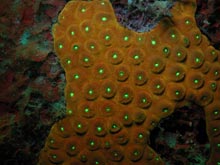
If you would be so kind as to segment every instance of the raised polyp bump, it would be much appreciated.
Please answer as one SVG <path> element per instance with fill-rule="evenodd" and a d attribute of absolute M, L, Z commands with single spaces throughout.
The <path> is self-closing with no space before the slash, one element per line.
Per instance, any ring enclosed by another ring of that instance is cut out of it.
<path fill-rule="evenodd" d="M 110 99 L 108 98 L 113 98 L 114 97 L 116 92 L 116 88 L 115 84 L 111 81 L 107 81 L 103 83 L 102 87 L 102 91 L 100 92 L 102 92 L 102 96 L 105 98 Z"/>
<path fill-rule="evenodd" d="M 87 137 L 86 143 L 88 150 L 93 151 L 98 150 L 100 147 L 100 141 L 95 137 Z"/>
<path fill-rule="evenodd" d="M 89 159 L 88 164 L 93 165 L 105 165 L 106 161 L 105 156 L 104 158 L 103 152 L 99 151 L 91 151 L 90 156 L 89 154 Z"/>
<path fill-rule="evenodd" d="M 124 65 L 120 66 L 116 69 L 116 76 L 118 81 L 122 82 L 126 81 L 129 77 L 129 70 L 127 66 L 122 66 Z"/>
<path fill-rule="evenodd" d="M 186 48 L 188 48 L 190 45 L 190 41 L 188 37 L 184 36 L 182 37 L 181 38 L 181 45 L 182 45 Z"/>
<path fill-rule="evenodd" d="M 143 70 L 136 70 L 136 72 L 135 70 L 133 74 L 134 76 L 134 81 L 135 85 L 141 86 L 145 84 L 146 84 L 147 80 L 148 80 L 146 72 Z"/>
<path fill-rule="evenodd" d="M 164 82 L 162 78 L 154 78 L 150 80 L 149 79 L 149 83 L 151 90 L 152 88 L 152 92 L 156 95 L 160 95 L 163 94 L 164 90 L 165 90 L 165 86 Z"/>
<path fill-rule="evenodd" d="M 94 58 L 90 55 L 91 54 L 85 51 L 81 53 L 80 53 L 79 57 L 80 55 L 79 59 L 79 63 L 86 68 L 91 67 L 94 63 Z"/>
<path fill-rule="evenodd" d="M 121 148 L 119 147 L 113 147 L 115 148 L 111 148 L 109 151 L 108 149 L 107 156 L 111 161 L 116 162 L 121 162 L 124 157 L 124 154 Z"/>
<path fill-rule="evenodd" d="M 220 120 L 220 103 L 218 102 L 213 101 L 210 105 L 207 106 L 205 110 L 207 114 L 207 116 L 211 121 L 214 120 Z"/>
<path fill-rule="evenodd" d="M 164 46 L 160 49 L 162 49 L 162 52 L 163 56 L 167 58 L 167 56 L 168 58 L 171 52 L 171 50 L 170 46 Z"/>
<path fill-rule="evenodd" d="M 105 136 L 107 132 L 106 129 L 106 124 L 104 123 L 106 123 L 103 119 L 99 118 L 97 118 L 94 123 L 93 126 L 93 131 L 96 136 L 100 136 L 101 137 Z"/>
<path fill-rule="evenodd" d="M 80 23 L 80 30 L 81 34 L 89 36 L 92 36 L 93 32 L 93 27 L 91 23 L 91 21 L 87 20 L 86 20 Z"/>
<path fill-rule="evenodd" d="M 219 80 L 220 78 L 220 64 L 218 63 L 213 63 L 211 67 L 210 72 L 208 73 L 211 79 L 214 80 Z"/>
<path fill-rule="evenodd" d="M 164 39 L 167 40 L 172 43 L 176 43 L 174 44 L 178 43 L 178 42 L 180 39 L 181 38 L 180 33 L 177 29 L 172 27 L 173 28 L 169 28 L 167 32 L 167 34 L 166 34 Z"/>
<path fill-rule="evenodd" d="M 97 41 L 93 40 L 89 40 L 85 42 L 84 46 L 85 48 L 89 53 L 96 54 L 98 53 L 100 48 L 99 47 L 99 43 L 98 45 Z"/>
<path fill-rule="evenodd" d="M 130 52 L 128 53 L 130 57 L 131 62 L 135 65 L 138 65 L 142 63 L 144 59 L 144 51 L 142 49 L 132 48 L 128 51 Z"/>
<path fill-rule="evenodd" d="M 69 156 L 75 156 L 79 153 L 80 149 L 80 146 L 78 142 L 77 144 L 77 139 L 76 139 L 72 137 L 71 136 L 71 140 L 68 141 L 66 145 L 66 151 Z"/>
<path fill-rule="evenodd" d="M 95 109 L 93 104 L 91 102 L 85 101 L 83 103 L 83 101 L 79 104 L 78 109 L 79 114 L 81 114 L 81 116 L 87 118 L 91 118 L 95 116 L 96 114 L 96 109 Z"/>
<path fill-rule="evenodd" d="M 115 34 L 119 36 L 119 41 L 118 41 L 121 47 L 127 47 L 131 46 L 132 41 L 134 40 L 134 36 L 131 32 L 131 31 L 127 29 L 121 32 L 116 32 L 119 34 Z"/>
<path fill-rule="evenodd" d="M 105 29 L 99 32 L 99 37 L 101 41 L 101 43 L 102 43 L 106 46 L 112 46 L 110 45 L 114 44 L 114 40 L 115 36 L 114 35 L 114 31 L 112 29 L 108 28 L 106 29 Z"/>
<path fill-rule="evenodd" d="M 144 92 L 141 92 L 137 93 L 136 100 L 137 106 L 141 108 L 145 109 L 150 107 L 152 102 L 152 99 L 149 93 L 142 91 Z"/>
<path fill-rule="evenodd" d="M 150 63 L 150 68 L 152 72 L 158 74 L 162 72 L 165 68 L 165 60 L 161 57 L 153 57 L 149 63 Z"/>
<path fill-rule="evenodd" d="M 200 31 L 198 30 L 200 29 L 193 29 L 189 31 L 189 37 L 188 35 L 191 44 L 194 45 L 199 45 L 202 41 L 202 35 Z"/>
<path fill-rule="evenodd" d="M 194 50 L 190 52 L 189 51 L 189 55 L 187 61 L 190 67 L 191 66 L 193 68 L 197 68 L 201 67 L 204 62 L 204 55 L 201 50 Z"/>
<path fill-rule="evenodd" d="M 177 21 L 176 24 L 177 22 L 177 27 L 182 31 L 186 33 L 190 30 L 195 26 L 195 19 L 193 17 L 189 16 L 184 16 L 186 17 L 176 20 Z"/>
<path fill-rule="evenodd" d="M 73 25 L 69 26 L 66 32 L 68 33 L 66 34 L 70 41 L 72 41 L 76 39 L 80 36 L 81 32 L 79 30 L 77 25 Z"/>
<path fill-rule="evenodd" d="M 187 49 L 181 46 L 176 48 L 175 49 L 172 54 L 171 58 L 176 61 L 179 62 L 184 62 L 187 56 Z"/>
<path fill-rule="evenodd" d="M 183 81 L 185 77 L 185 70 L 183 66 L 178 64 L 171 64 L 168 68 L 167 66 L 167 70 L 166 70 L 168 75 L 167 78 L 172 81 L 177 82 Z"/>
<path fill-rule="evenodd" d="M 197 99 L 197 103 L 201 106 L 206 106 L 210 104 L 213 100 L 213 93 L 209 90 L 206 88 L 202 88 L 198 93 L 197 97 L 196 101 Z"/>
<path fill-rule="evenodd" d="M 54 44 L 54 48 L 56 52 L 62 54 L 60 53 L 65 52 L 65 50 L 69 48 L 68 44 L 67 46 L 65 39 L 64 41 L 64 38 L 59 38 L 61 39 L 57 39 Z"/>
<path fill-rule="evenodd" d="M 62 144 L 61 143 L 63 139 L 63 137 L 58 136 L 60 135 L 53 134 L 55 135 L 49 135 L 46 142 L 47 146 L 52 149 L 58 149 L 62 148 Z"/>
<path fill-rule="evenodd" d="M 130 87 L 126 86 L 119 88 L 119 93 L 118 91 L 119 97 L 119 102 L 122 104 L 129 104 L 133 99 L 134 95 L 133 91 Z"/>
<path fill-rule="evenodd" d="M 111 64 L 116 65 L 120 64 L 123 60 L 123 54 L 120 49 L 114 48 L 113 49 L 109 49 L 106 53 L 106 55 L 107 55 L 109 60 Z"/>
<path fill-rule="evenodd" d="M 209 81 L 208 84 L 210 90 L 214 92 L 215 92 L 218 86 L 216 81 Z"/>
<path fill-rule="evenodd" d="M 132 138 L 134 139 L 132 139 L 135 144 L 145 145 L 146 144 L 148 139 L 146 138 L 148 138 L 148 134 L 146 130 L 143 130 L 139 128 L 136 129 L 132 131 L 134 132 L 130 132 L 132 133 Z"/>
<path fill-rule="evenodd" d="M 55 126 L 56 130 L 56 134 L 63 138 L 66 138 L 71 136 L 71 132 L 70 134 L 72 128 L 70 128 L 72 127 L 68 125 L 69 123 L 69 118 L 64 118 L 66 119 L 63 119 L 57 122 Z"/>
<path fill-rule="evenodd" d="M 126 152 L 127 157 L 133 162 L 137 162 L 138 161 L 142 158 L 144 151 L 143 147 L 140 145 L 131 145 L 133 146 L 129 146 L 128 150 Z"/>
<path fill-rule="evenodd" d="M 88 162 L 89 156 L 89 151 L 84 149 L 84 150 L 80 152 L 78 157 L 81 162 L 84 163 Z"/>
<path fill-rule="evenodd" d="M 74 15 L 76 19 L 84 20 L 87 19 L 91 19 L 93 15 L 92 12 L 93 14 L 93 8 L 94 6 L 87 2 L 81 2 L 81 4 L 80 2 L 76 8 L 75 7 L 76 12 L 74 12 Z"/>
<path fill-rule="evenodd" d="M 102 116 L 109 117 L 114 115 L 117 109 L 117 108 L 114 102 L 112 101 L 107 100 L 105 101 L 99 102 L 99 114 Z"/>
<path fill-rule="evenodd" d="M 139 112 L 135 112 L 133 116 L 134 116 L 134 122 L 137 124 L 142 124 L 146 119 L 146 117 L 145 112 L 141 111 L 137 111 Z"/>
<path fill-rule="evenodd" d="M 114 119 L 113 119 L 108 122 L 108 126 L 110 133 L 114 134 L 119 132 L 120 130 L 121 132 L 122 127 L 121 122 L 118 121 Z"/>
<path fill-rule="evenodd" d="M 205 59 L 208 61 L 213 62 L 217 60 L 218 58 L 218 54 L 219 54 L 217 50 L 214 50 L 216 49 L 212 46 L 208 46 L 205 51 Z"/>
<path fill-rule="evenodd" d="M 133 112 L 132 114 L 131 109 L 125 108 L 127 109 L 123 109 L 123 111 L 120 118 L 121 118 L 121 120 L 124 126 L 131 126 L 133 123 Z"/>
<path fill-rule="evenodd" d="M 106 79 L 109 75 L 109 71 L 107 65 L 103 63 L 101 63 L 97 64 L 94 68 L 94 72 L 93 70 L 94 76 L 98 79 Z"/>
<path fill-rule="evenodd" d="M 176 101 L 181 101 L 185 96 L 185 92 L 186 90 L 184 86 L 180 84 L 174 83 L 170 83 L 167 85 L 167 89 L 166 92 L 167 90 L 167 95 L 169 99 Z"/>
<path fill-rule="evenodd" d="M 113 135 L 113 142 L 119 144 L 120 145 L 124 145 L 128 143 L 129 139 L 129 134 L 127 130 L 124 129 L 122 130 L 118 133 Z"/>
<path fill-rule="evenodd" d="M 204 76 L 200 73 L 193 71 L 191 71 L 187 74 L 186 79 L 187 83 L 189 87 L 196 89 L 198 89 L 202 87 L 204 83 L 204 78 L 203 78 Z"/>
<path fill-rule="evenodd" d="M 88 83 L 86 84 L 85 85 L 83 90 L 84 96 L 86 99 L 91 101 L 92 100 L 98 99 L 97 98 L 99 95 L 99 91 L 98 84 L 96 83 Z"/>
<path fill-rule="evenodd" d="M 72 43 L 71 47 L 71 51 L 72 55 L 77 55 L 80 51 L 80 54 L 82 50 L 82 46 L 80 42 L 78 41 L 76 41 Z"/>
<path fill-rule="evenodd" d="M 86 70 L 82 68 L 83 69 L 76 69 L 67 73 L 66 76 L 66 80 L 69 82 L 74 83 L 78 83 L 78 84 L 82 83 L 86 80 L 86 76 L 85 76 L 87 72 L 87 70 Z"/>
<path fill-rule="evenodd" d="M 65 161 L 65 157 L 64 153 L 60 152 L 58 151 L 60 150 L 51 150 L 50 152 L 49 150 L 48 157 L 51 163 L 52 162 L 54 164 L 60 164 Z"/>
<path fill-rule="evenodd" d="M 65 91 L 65 95 L 66 99 L 71 101 L 75 101 L 79 98 L 80 92 L 79 94 L 79 89 L 76 85 L 75 87 L 72 83 L 72 85 L 67 85 Z"/>
<path fill-rule="evenodd" d="M 88 124 L 84 119 L 80 118 L 78 119 L 74 119 L 76 120 L 72 121 L 72 124 L 71 122 L 74 131 L 78 134 L 81 135 L 85 134 L 88 130 Z"/>
<path fill-rule="evenodd" d="M 102 12 L 95 14 L 93 18 L 93 22 L 97 24 L 99 24 L 100 27 L 108 27 L 109 24 L 110 26 L 111 21 L 114 20 L 111 14 L 107 12 Z"/>

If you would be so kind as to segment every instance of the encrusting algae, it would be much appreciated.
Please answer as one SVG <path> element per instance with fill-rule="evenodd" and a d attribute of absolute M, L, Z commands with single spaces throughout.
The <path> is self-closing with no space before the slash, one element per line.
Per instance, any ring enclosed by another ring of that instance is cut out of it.
<path fill-rule="evenodd" d="M 220 80 L 220 52 L 213 47 L 205 36 L 201 34 L 196 24 L 194 16 L 196 8 L 196 0 L 184 0 L 176 2 L 171 10 L 172 16 L 161 20 L 159 24 L 149 32 L 139 33 L 124 28 L 117 21 L 111 3 L 107 0 L 97 0 L 89 1 L 73 0 L 68 3 L 60 14 L 57 23 L 53 26 L 54 48 L 66 73 L 67 84 L 65 90 L 67 117 L 59 121 L 53 126 L 40 155 L 39 165 L 59 164 L 68 165 L 86 164 L 91 165 L 112 165 L 117 164 L 124 165 L 135 164 L 144 165 L 165 164 L 158 154 L 149 147 L 149 138 L 150 132 L 162 118 L 169 116 L 176 108 L 191 102 L 203 107 L 206 115 L 206 127 L 211 147 L 211 154 L 207 165 L 220 165 Z"/>

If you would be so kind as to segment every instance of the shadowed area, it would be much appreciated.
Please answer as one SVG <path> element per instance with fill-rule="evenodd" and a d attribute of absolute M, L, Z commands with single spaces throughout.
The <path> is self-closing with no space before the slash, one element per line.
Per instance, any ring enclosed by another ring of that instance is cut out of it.
<path fill-rule="evenodd" d="M 175 110 L 173 114 L 166 118 L 162 120 L 154 130 L 152 130 L 150 138 L 151 147 L 158 153 L 161 155 L 162 159 L 164 159 L 167 164 L 179 164 L 177 165 L 192 164 L 199 165 L 204 164 L 208 160 L 210 152 L 210 146 L 207 135 L 206 130 L 206 126 L 205 115 L 204 110 L 200 107 L 194 104 L 186 106 Z"/>

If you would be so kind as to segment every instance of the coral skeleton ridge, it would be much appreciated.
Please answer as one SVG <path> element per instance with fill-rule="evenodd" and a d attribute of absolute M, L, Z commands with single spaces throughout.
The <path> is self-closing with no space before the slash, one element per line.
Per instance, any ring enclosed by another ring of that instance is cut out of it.
<path fill-rule="evenodd" d="M 150 132 L 162 118 L 169 116 L 177 108 L 191 102 L 203 107 L 206 115 L 206 127 L 211 147 L 211 154 L 207 165 L 220 165 L 220 54 L 201 33 L 196 24 L 194 16 L 196 5 L 196 0 L 177 1 L 171 10 L 172 16 L 162 19 L 158 25 L 149 32 L 139 33 L 124 28 L 117 21 L 111 3 L 107 0 L 99 0 L 87 1 L 75 0 L 67 3 L 58 18 L 58 23 L 53 26 L 54 48 L 66 73 L 66 82 L 65 94 L 67 105 L 67 117 L 54 124 L 39 157 L 39 165 L 55 164 L 70 165 L 84 164 L 93 165 L 110 165 L 119 164 L 123 165 L 136 164 L 146 165 L 165 164 L 158 154 L 149 146 L 149 138 Z"/>

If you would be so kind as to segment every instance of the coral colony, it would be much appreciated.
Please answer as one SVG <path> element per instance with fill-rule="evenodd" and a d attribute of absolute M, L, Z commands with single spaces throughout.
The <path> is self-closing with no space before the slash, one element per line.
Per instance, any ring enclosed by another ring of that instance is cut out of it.
<path fill-rule="evenodd" d="M 78 1 L 69 1 L 59 15 L 58 23 L 53 26 L 54 47 L 57 54 L 65 71 L 67 84 L 65 90 L 67 116 L 53 125 L 45 145 L 40 154 L 39 165 L 50 164 L 107 164 L 111 165 L 118 164 L 166 164 L 158 153 L 149 146 L 149 141 L 151 132 L 161 120 L 174 113 L 176 109 L 193 103 L 204 109 L 206 124 L 206 129 L 211 149 L 209 158 L 207 162 L 208 165 L 220 165 L 220 159 L 220 76 L 220 52 L 212 46 L 206 36 L 202 35 L 196 24 L 194 16 L 196 9 L 196 0 L 179 1 L 175 3 L 171 10 L 171 16 L 163 18 L 156 27 L 148 32 L 139 33 L 123 27 L 117 22 L 116 17 L 110 2 L 106 0 Z M 174 139 L 175 135 L 170 134 L 168 139 Z M 169 146 L 173 147 L 177 143 L 173 141 Z"/>
<path fill-rule="evenodd" d="M 219 90 L 218 74 L 219 70 L 220 19 L 219 15 L 220 3 L 216 0 L 199 0 L 195 1 L 185 0 L 109 0 L 71 0 L 6 0 L 1 2 L 0 9 L 0 125 L 0 156 L 1 164 L 8 165 L 19 165 L 54 164 L 112 164 L 159 164 L 163 162 L 167 164 L 190 164 L 201 165 L 208 161 L 211 164 L 219 164 L 218 156 L 219 148 L 219 106 L 217 102 Z M 196 26 L 194 16 L 201 31 L 206 37 L 202 35 Z M 58 20 L 58 15 L 63 8 Z"/>

